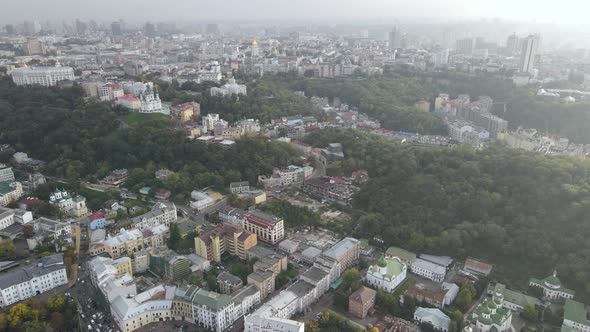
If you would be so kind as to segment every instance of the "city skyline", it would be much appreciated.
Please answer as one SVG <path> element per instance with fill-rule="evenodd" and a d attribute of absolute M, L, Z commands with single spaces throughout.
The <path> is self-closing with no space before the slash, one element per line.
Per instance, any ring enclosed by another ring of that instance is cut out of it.
<path fill-rule="evenodd" d="M 544 23 L 575 24 L 588 24 L 590 21 L 585 14 L 590 10 L 590 3 L 583 0 L 565 0 L 560 2 L 560 6 L 553 6 L 547 1 L 525 0 L 519 1 L 499 0 L 494 2 L 459 0 L 418 0 L 409 4 L 403 1 L 370 0 L 361 3 L 353 0 L 325 0 L 319 1 L 303 0 L 295 2 L 282 1 L 278 3 L 267 0 L 242 1 L 232 0 L 225 1 L 225 10 L 220 10 L 217 4 L 202 1 L 174 0 L 165 2 L 130 0 L 122 2 L 111 0 L 106 0 L 99 3 L 85 3 L 82 8 L 78 2 L 70 0 L 57 0 L 50 3 L 38 0 L 30 0 L 8 3 L 0 14 L 0 22 L 5 24 L 22 22 L 24 20 L 37 20 L 44 21 L 50 17 L 56 20 L 81 18 L 89 20 L 106 21 L 121 18 L 132 21 L 160 20 L 184 22 L 189 21 L 239 21 L 260 20 L 269 21 L 288 20 L 300 22 L 305 21 L 316 21 L 339 22 L 352 20 L 359 21 L 371 19 L 375 22 L 386 23 L 394 18 L 403 19 L 431 19 L 445 21 L 451 21 L 471 19 L 492 19 L 496 18 L 513 21 Z"/>

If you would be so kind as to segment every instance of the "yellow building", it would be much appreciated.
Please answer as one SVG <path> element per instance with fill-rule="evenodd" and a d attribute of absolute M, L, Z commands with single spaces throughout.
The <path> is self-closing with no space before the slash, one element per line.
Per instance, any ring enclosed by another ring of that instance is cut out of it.
<path fill-rule="evenodd" d="M 242 259 L 247 259 L 247 251 L 257 244 L 257 238 L 255 234 L 239 228 L 226 224 L 222 224 L 205 231 L 195 239 L 195 248 L 196 254 L 211 261 L 220 262 L 222 254 L 227 252 L 231 255 L 240 257 Z"/>
<path fill-rule="evenodd" d="M 200 115 L 200 104 L 196 102 L 189 102 L 182 104 L 171 107 L 171 112 L 176 115 L 181 122 L 187 122 L 191 121 L 196 118 Z"/>
<path fill-rule="evenodd" d="M 253 284 L 260 290 L 261 294 L 261 299 L 265 298 L 275 290 L 275 273 L 268 271 L 261 271 L 259 272 L 254 272 L 248 275 L 247 280 L 248 284 Z"/>
<path fill-rule="evenodd" d="M 113 262 L 113 266 L 117 269 L 117 273 L 119 274 L 124 273 L 128 273 L 129 275 L 133 275 L 132 260 L 128 257 L 122 257 L 118 259 L 117 259 Z"/>

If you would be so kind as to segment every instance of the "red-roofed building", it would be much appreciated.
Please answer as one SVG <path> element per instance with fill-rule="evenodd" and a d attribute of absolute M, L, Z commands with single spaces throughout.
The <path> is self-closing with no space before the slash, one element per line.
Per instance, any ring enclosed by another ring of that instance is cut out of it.
<path fill-rule="evenodd" d="M 191 121 L 194 118 L 198 118 L 200 115 L 200 104 L 196 102 L 189 102 L 170 107 L 171 111 L 182 123 Z"/>
<path fill-rule="evenodd" d="M 116 99 L 116 104 L 120 105 L 128 109 L 133 110 L 139 110 L 141 107 L 141 103 L 140 99 L 131 94 L 126 94 L 122 96 L 121 96 Z"/>
<path fill-rule="evenodd" d="M 355 317 L 362 319 L 364 319 L 372 308 L 374 307 L 377 292 L 369 287 L 361 286 L 358 290 L 351 294 L 349 298 L 349 312 Z"/>
<path fill-rule="evenodd" d="M 464 266 L 464 270 L 469 273 L 486 276 L 490 274 L 492 270 L 493 266 L 489 264 L 476 260 L 470 257 L 468 257 L 465 261 Z"/>
<path fill-rule="evenodd" d="M 252 211 L 244 214 L 243 224 L 243 228 L 257 235 L 259 240 L 272 244 L 276 244 L 284 239 L 284 223 L 283 219 L 275 216 L 258 211 Z"/>

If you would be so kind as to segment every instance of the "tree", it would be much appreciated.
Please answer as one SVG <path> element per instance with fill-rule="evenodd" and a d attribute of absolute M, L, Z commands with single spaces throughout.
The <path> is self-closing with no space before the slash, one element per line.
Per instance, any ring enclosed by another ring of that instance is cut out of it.
<path fill-rule="evenodd" d="M 34 233 L 34 231 L 33 226 L 29 224 L 25 224 L 23 227 L 23 234 L 26 239 L 33 237 Z"/>
<path fill-rule="evenodd" d="M 9 309 L 9 310 L 6 318 L 10 327 L 16 328 L 20 327 L 23 322 L 31 318 L 32 313 L 31 309 L 24 303 L 18 303 Z"/>
<path fill-rule="evenodd" d="M 61 330 L 64 326 L 64 316 L 62 313 L 58 312 L 52 312 L 51 315 L 50 326 L 55 329 L 57 330 Z"/>
<path fill-rule="evenodd" d="M 65 309 L 66 304 L 66 300 L 64 296 L 62 294 L 58 295 L 55 295 L 48 298 L 47 304 L 47 308 L 49 311 L 56 312 L 63 312 Z"/>
<path fill-rule="evenodd" d="M 168 247 L 173 250 L 176 250 L 179 246 L 182 239 L 180 233 L 180 231 L 177 224 L 175 223 L 171 223 L 170 226 L 170 235 L 168 241 Z"/>
<path fill-rule="evenodd" d="M 526 320 L 530 322 L 535 323 L 539 321 L 539 313 L 537 309 L 532 305 L 526 305 L 523 310 L 521 314 L 522 317 Z"/>
<path fill-rule="evenodd" d="M 474 297 L 476 294 L 475 289 L 472 283 L 465 283 L 461 288 L 458 295 L 456 301 L 455 299 L 455 303 L 463 312 L 467 312 L 471 306 L 473 302 Z"/>

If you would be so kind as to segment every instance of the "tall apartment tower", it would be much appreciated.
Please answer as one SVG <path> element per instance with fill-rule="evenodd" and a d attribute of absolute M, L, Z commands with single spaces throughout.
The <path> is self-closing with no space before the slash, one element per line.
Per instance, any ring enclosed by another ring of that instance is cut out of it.
<path fill-rule="evenodd" d="M 389 47 L 392 49 L 396 49 L 401 47 L 401 42 L 400 33 L 397 27 L 395 25 L 389 33 Z"/>
<path fill-rule="evenodd" d="M 520 71 L 524 73 L 531 73 L 534 68 L 535 57 L 538 51 L 540 41 L 538 36 L 533 35 L 529 35 L 528 37 L 523 40 L 522 47 L 520 63 Z"/>

